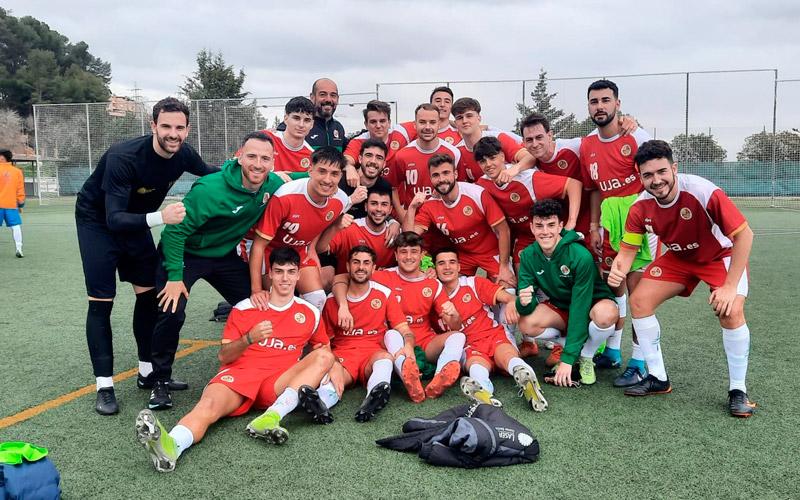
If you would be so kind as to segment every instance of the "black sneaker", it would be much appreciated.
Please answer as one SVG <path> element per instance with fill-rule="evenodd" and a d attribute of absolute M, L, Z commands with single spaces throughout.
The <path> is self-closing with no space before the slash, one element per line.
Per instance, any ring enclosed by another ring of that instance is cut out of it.
<path fill-rule="evenodd" d="M 390 385 L 386 382 L 381 382 L 372 389 L 359 408 L 355 415 L 355 420 L 361 423 L 366 422 L 374 418 L 375 414 L 384 408 L 388 403 L 390 396 Z"/>
<path fill-rule="evenodd" d="M 613 387 L 630 387 L 640 383 L 644 380 L 643 374 L 641 372 L 637 367 L 629 365 L 622 374 L 614 379 L 613 382 Z"/>
<path fill-rule="evenodd" d="M 669 380 L 662 381 L 650 374 L 637 384 L 630 387 L 623 392 L 627 396 L 645 396 L 670 393 L 672 390 Z"/>
<path fill-rule="evenodd" d="M 139 373 L 137 377 L 137 387 L 140 389 L 144 389 L 151 390 L 154 386 L 154 382 L 152 378 L 152 374 L 145 377 Z M 170 379 L 168 384 L 171 391 L 178 391 L 187 390 L 189 386 L 186 382 L 181 381 L 173 379 Z"/>
<path fill-rule="evenodd" d="M 95 410 L 101 415 L 113 415 L 119 413 L 119 407 L 115 395 L 114 387 L 105 387 L 97 391 Z"/>
<path fill-rule="evenodd" d="M 747 418 L 753 415 L 757 404 L 748 400 L 747 394 L 743 391 L 736 389 L 729 391 L 728 397 L 728 409 L 731 416 L 742 418 Z"/>
<path fill-rule="evenodd" d="M 600 370 L 615 369 L 619 368 L 621 364 L 620 361 L 612 359 L 612 358 L 604 354 L 597 354 L 593 356 L 593 361 L 595 364 L 595 368 Z"/>
<path fill-rule="evenodd" d="M 17 258 L 23 258 L 24 256 L 24 255 L 21 249 L 17 249 L 15 254 Z"/>
<path fill-rule="evenodd" d="M 308 385 L 302 385 L 299 389 L 298 393 L 299 397 L 299 404 L 307 413 L 311 415 L 314 421 L 319 424 L 330 424 L 334 420 L 330 411 L 326 404 L 321 400 L 317 391 Z"/>
<path fill-rule="evenodd" d="M 172 408 L 173 404 L 170 391 L 169 386 L 167 381 L 156 381 L 152 390 L 151 393 L 148 406 L 150 410 L 163 410 Z"/>

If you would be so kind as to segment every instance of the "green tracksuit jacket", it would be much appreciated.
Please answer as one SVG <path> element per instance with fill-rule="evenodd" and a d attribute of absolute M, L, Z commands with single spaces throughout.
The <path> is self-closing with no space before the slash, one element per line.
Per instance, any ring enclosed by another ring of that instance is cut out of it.
<path fill-rule="evenodd" d="M 276 173 L 270 173 L 258 191 L 252 192 L 243 187 L 241 168 L 236 159 L 225 161 L 219 172 L 199 178 L 183 199 L 186 211 L 185 219 L 179 224 L 165 226 L 161 236 L 161 243 L 164 256 L 164 264 L 169 281 L 180 281 L 183 277 L 183 260 L 184 252 L 194 255 L 212 258 L 222 257 L 232 251 L 251 227 L 255 224 L 264 212 L 268 199 L 284 182 Z M 293 179 L 307 177 L 307 173 L 290 173 Z"/>
<path fill-rule="evenodd" d="M 600 276 L 591 254 L 579 241 L 579 235 L 574 231 L 561 230 L 561 238 L 550 259 L 544 255 L 538 243 L 534 242 L 521 252 L 518 280 L 518 291 L 533 285 L 535 294 L 533 302 L 523 307 L 517 297 L 516 305 L 520 315 L 527 315 L 533 312 L 539 301 L 547 300 L 556 307 L 568 312 L 567 338 L 560 360 L 571 365 L 575 363 L 588 336 L 589 312 L 593 304 L 600 299 L 614 299 L 614 295 Z M 541 298 L 542 293 L 548 298 Z"/>

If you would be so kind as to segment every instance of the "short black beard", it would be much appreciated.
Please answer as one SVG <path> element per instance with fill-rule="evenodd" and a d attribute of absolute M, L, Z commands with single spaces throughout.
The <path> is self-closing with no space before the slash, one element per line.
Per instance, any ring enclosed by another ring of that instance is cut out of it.
<path fill-rule="evenodd" d="M 615 115 L 608 114 L 606 120 L 600 121 L 596 120 L 593 115 L 591 118 L 592 122 L 599 127 L 603 127 L 607 125 L 612 122 L 615 117 Z"/>

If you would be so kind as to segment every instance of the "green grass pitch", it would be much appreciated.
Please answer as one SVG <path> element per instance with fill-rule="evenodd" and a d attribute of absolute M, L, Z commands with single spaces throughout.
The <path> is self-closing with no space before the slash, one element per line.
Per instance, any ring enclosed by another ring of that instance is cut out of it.
<path fill-rule="evenodd" d="M 800 357 L 797 339 L 800 225 L 797 212 L 763 209 L 745 211 L 757 235 L 751 260 L 751 290 L 746 312 L 752 335 L 748 385 L 751 398 L 760 404 L 756 416 L 746 420 L 731 419 L 726 412 L 727 371 L 719 326 L 707 303 L 707 288 L 699 286 L 692 298 L 672 300 L 659 311 L 665 360 L 675 391 L 670 395 L 638 399 L 627 398 L 611 386 L 612 373 L 599 372 L 596 386 L 577 389 L 544 388 L 551 409 L 535 415 L 517 398 L 512 379 L 496 378 L 496 396 L 504 402 L 507 412 L 531 428 L 541 444 L 541 459 L 535 464 L 471 471 L 437 468 L 423 464 L 416 456 L 377 448 L 375 439 L 398 433 L 403 422 L 413 416 L 429 416 L 465 400 L 455 388 L 440 399 L 413 406 L 397 388 L 387 409 L 373 423 L 357 424 L 352 417 L 365 392 L 361 388 L 351 389 L 334 411 L 336 423 L 325 427 L 315 426 L 301 413 L 291 415 L 284 421 L 291 438 L 282 448 L 249 439 L 243 430 L 250 417 L 227 419 L 212 428 L 203 442 L 185 453 L 173 474 L 157 474 L 133 434 L 134 415 L 146 404 L 148 392 L 137 389 L 133 377 L 116 385 L 122 413 L 104 418 L 93 412 L 94 394 L 83 396 L 24 421 L 0 429 L 0 441 L 25 440 L 47 447 L 60 472 L 66 498 L 149 498 L 158 497 L 213 498 L 306 498 L 441 497 L 570 498 L 734 497 L 797 498 L 800 486 L 796 455 L 800 441 L 800 412 L 795 365 Z M 63 207 L 33 207 L 24 212 L 25 259 L 15 259 L 9 230 L 0 231 L 0 350 L 1 362 L 0 420 L 93 383 L 84 332 L 86 301 L 72 213 Z M 208 347 L 178 360 L 175 375 L 191 383 L 190 391 L 174 393 L 176 408 L 158 414 L 168 428 L 190 409 L 217 368 L 216 347 Z M 207 321 L 220 296 L 202 281 L 192 291 L 182 338 L 218 340 L 223 325 Z M 130 329 L 133 295 L 128 284 L 121 284 L 114 308 L 115 373 L 136 367 L 135 347 Z M 625 357 L 630 353 L 629 326 L 622 342 Z M 532 365 L 542 374 L 544 353 Z"/>

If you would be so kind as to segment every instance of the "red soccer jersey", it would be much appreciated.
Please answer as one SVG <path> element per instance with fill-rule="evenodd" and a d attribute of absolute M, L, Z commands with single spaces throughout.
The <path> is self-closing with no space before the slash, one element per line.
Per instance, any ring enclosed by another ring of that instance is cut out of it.
<path fill-rule="evenodd" d="M 458 180 L 462 181 L 473 182 L 480 178 L 483 174 L 482 170 L 475 159 L 472 148 L 468 147 L 463 139 L 456 146 L 461 154 L 460 160 L 457 166 L 458 176 Z M 482 131 L 481 137 L 496 137 L 500 142 L 506 163 L 515 163 L 517 154 L 525 148 L 519 143 L 509 134 L 497 129 L 490 129 Z"/>
<path fill-rule="evenodd" d="M 415 139 L 396 154 L 387 179 L 393 187 L 398 190 L 399 200 L 403 207 L 407 207 L 417 192 L 433 193 L 432 186 L 429 175 L 428 166 L 428 161 L 434 154 L 447 154 L 453 158 L 455 166 L 461 158 L 458 149 L 444 141 L 440 140 L 438 146 L 432 150 L 422 150 Z"/>
<path fill-rule="evenodd" d="M 511 230 L 512 240 L 522 235 L 532 236 L 530 226 L 530 211 L 535 200 L 548 198 L 561 199 L 565 196 L 568 178 L 547 174 L 535 168 L 523 171 L 508 183 L 500 186 L 484 175 L 477 180 L 476 184 L 484 189 L 496 202 L 508 221 Z"/>
<path fill-rule="evenodd" d="M 617 135 L 607 139 L 601 138 L 597 130 L 582 139 L 580 149 L 581 173 L 585 189 L 590 190 L 600 189 L 603 200 L 609 197 L 621 197 L 639 193 L 643 188 L 636 171 L 633 158 L 641 144 L 651 138 L 647 132 L 638 127 L 632 134 L 624 136 Z"/>
<path fill-rule="evenodd" d="M 415 219 L 415 227 L 426 229 L 433 227 L 448 238 L 462 252 L 482 257 L 490 257 L 498 254 L 498 240 L 492 228 L 505 219 L 503 212 L 488 192 L 478 185 L 458 181 L 459 195 L 453 204 L 447 205 L 441 197 L 436 195 L 425 201 L 418 210 Z"/>
<path fill-rule="evenodd" d="M 330 296 L 326 302 L 322 313 L 328 332 L 331 336 L 331 344 L 333 349 L 349 349 L 356 348 L 373 349 L 377 347 L 381 347 L 384 335 L 389 328 L 394 328 L 406 322 L 397 297 L 392 293 L 391 289 L 374 281 L 369 281 L 369 289 L 362 297 L 356 298 L 347 297 L 348 305 L 354 321 L 353 329 L 347 332 L 338 327 L 338 305 L 334 297 Z"/>
<path fill-rule="evenodd" d="M 638 248 L 644 238 L 645 233 L 655 234 L 677 258 L 698 263 L 708 263 L 729 255 L 733 245 L 730 238 L 744 228 L 747 222 L 743 215 L 722 190 L 707 179 L 692 174 L 678 174 L 678 185 L 679 193 L 670 205 L 661 205 L 648 192 L 643 192 L 629 210 L 622 244 L 629 248 Z"/>
<path fill-rule="evenodd" d="M 367 225 L 366 218 L 354 219 L 352 224 L 334 236 L 329 245 L 331 254 L 335 255 L 337 259 L 337 265 L 336 270 L 337 274 L 347 272 L 346 267 L 347 259 L 350 249 L 358 245 L 365 245 L 373 249 L 377 255 L 375 264 L 377 268 L 386 268 L 395 264 L 394 250 L 386 246 L 385 240 L 387 227 L 385 223 L 380 231 L 374 232 Z"/>
<path fill-rule="evenodd" d="M 427 278 L 424 274 L 414 278 L 409 278 L 402 275 L 397 267 L 373 272 L 372 280 L 392 289 L 394 294 L 399 298 L 402 311 L 406 315 L 406 320 L 415 335 L 419 332 L 424 335 L 430 332 L 432 328 L 430 321 L 431 314 L 434 310 L 437 315 L 441 315 L 443 305 L 448 299 L 442 285 L 437 279 Z"/>
<path fill-rule="evenodd" d="M 490 310 L 491 306 L 495 305 L 498 292 L 502 290 L 502 286 L 497 285 L 485 278 L 477 276 L 466 277 L 460 276 L 457 289 L 453 292 L 448 294 L 450 300 L 454 305 L 462 319 L 463 327 L 462 331 L 465 335 L 469 344 L 499 332 L 504 333 L 503 327 L 495 321 Z"/>
<path fill-rule="evenodd" d="M 244 336 L 261 321 L 268 321 L 272 322 L 273 334 L 268 338 L 249 346 L 238 359 L 220 368 L 223 369 L 232 367 L 271 368 L 279 366 L 287 369 L 300 360 L 304 346 L 308 343 L 328 343 L 325 325 L 321 323 L 319 310 L 303 299 L 295 297 L 282 308 L 270 304 L 270 309 L 262 312 L 254 307 L 248 298 L 233 307 L 223 330 L 223 344 L 237 340 Z"/>
<path fill-rule="evenodd" d="M 438 133 L 438 137 L 449 144 L 454 145 L 458 143 L 463 139 L 455 127 L 448 123 L 444 128 L 439 129 Z"/>
<path fill-rule="evenodd" d="M 388 175 L 390 165 L 398 151 L 408 145 L 410 141 L 406 131 L 403 127 L 397 126 L 393 126 L 389 131 L 386 143 L 388 150 L 385 160 L 386 165 L 383 171 L 384 176 Z M 350 158 L 354 164 L 357 164 L 358 157 L 360 153 L 363 143 L 370 138 L 369 132 L 365 132 L 349 140 L 347 147 L 344 152 L 345 156 Z"/>
<path fill-rule="evenodd" d="M 315 203 L 308 194 L 309 178 L 291 181 L 282 185 L 274 194 L 267 205 L 265 212 L 255 227 L 256 233 L 262 237 L 270 240 L 269 247 L 276 248 L 287 246 L 307 248 L 311 242 L 329 226 L 338 217 L 349 208 L 350 201 L 343 191 L 339 190 L 322 204 Z"/>
<path fill-rule="evenodd" d="M 311 164 L 311 156 L 313 149 L 305 140 L 300 147 L 295 149 L 287 145 L 284 141 L 284 132 L 279 131 L 261 130 L 273 140 L 274 152 L 274 171 L 307 172 Z"/>
<path fill-rule="evenodd" d="M 554 175 L 565 176 L 579 181 L 583 184 L 583 179 L 581 174 L 580 153 L 581 138 L 575 138 L 573 139 L 555 139 L 556 147 L 552 158 L 545 162 L 541 161 L 537 162 L 537 167 L 544 172 Z M 588 237 L 590 218 L 589 191 L 583 190 L 581 198 L 581 204 L 575 229 Z M 569 202 L 565 199 L 564 208 L 566 217 L 569 207 Z"/>

